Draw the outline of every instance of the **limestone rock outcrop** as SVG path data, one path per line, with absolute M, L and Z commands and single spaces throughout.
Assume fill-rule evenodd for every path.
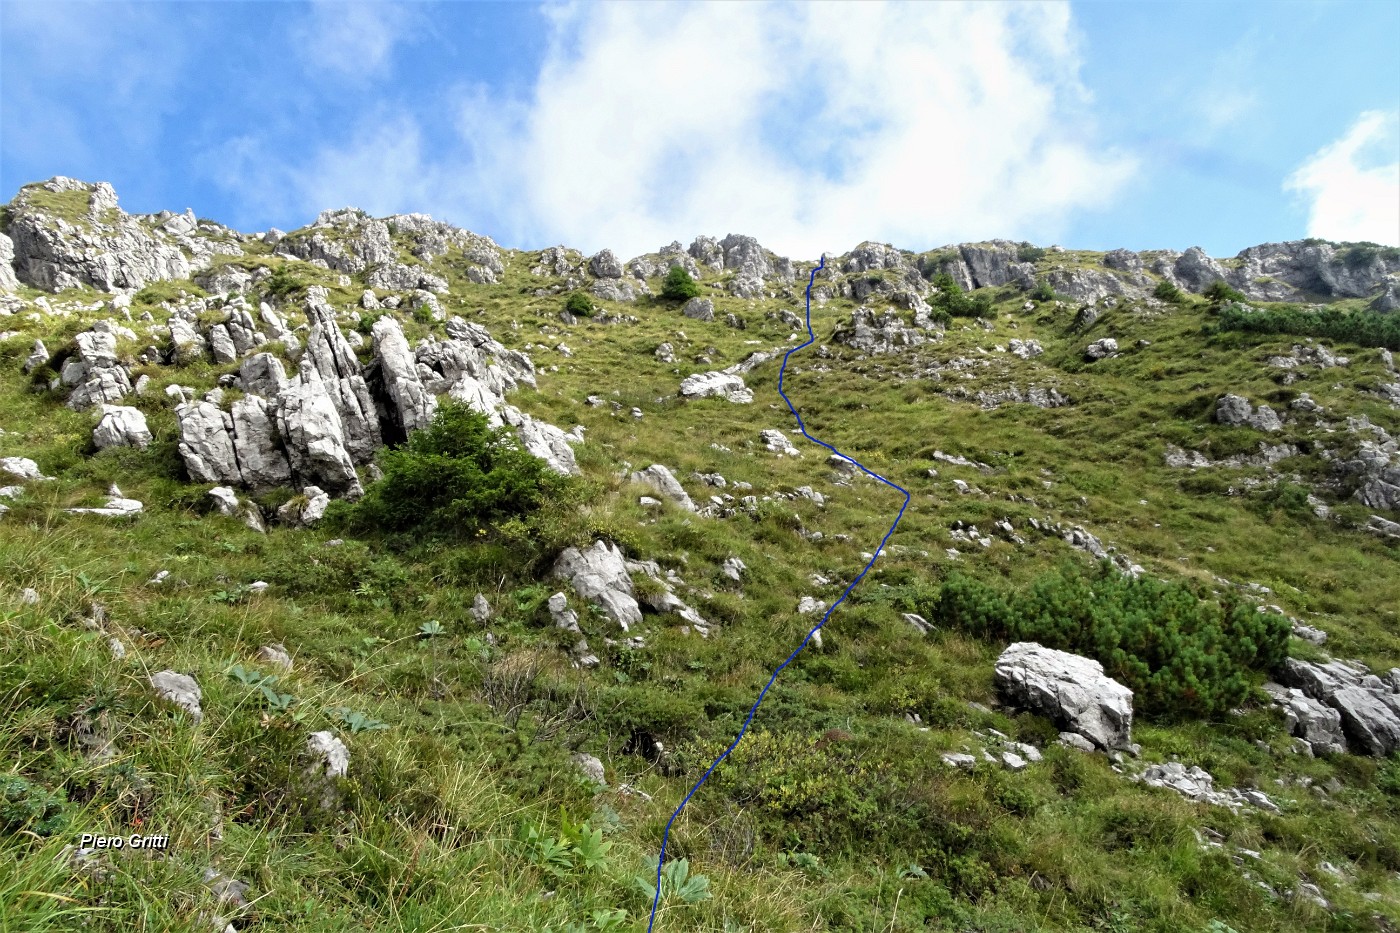
M 552 570 L 553 577 L 567 580 L 581 598 L 597 606 L 625 631 L 642 620 L 641 610 L 634 595 L 634 585 L 619 547 L 598 540 L 587 549 L 569 548 L 561 553 Z
M 1063 728 L 1089 740 L 1100 749 L 1109 750 L 1126 747 L 1131 744 L 1132 690 L 1105 676 L 1101 663 L 1091 659 L 1028 642 L 1011 644 L 996 661 L 995 676 L 998 689 L 1013 702 L 1047 715 Z

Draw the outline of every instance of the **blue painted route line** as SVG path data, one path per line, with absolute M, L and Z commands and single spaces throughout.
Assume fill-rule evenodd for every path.
M 749 711 L 741 729 L 732 743 L 714 761 L 686 795 L 667 823 L 658 860 L 656 889 L 647 930 L 651 933 L 655 923 L 661 892 L 661 880 L 669 834 L 674 823 L 686 805 L 719 765 L 732 753 L 746 733 L 761 703 L 781 672 L 801 653 L 816 632 L 823 627 L 837 607 L 843 602 L 871 568 L 897 527 L 910 502 L 910 493 L 902 487 L 866 467 L 858 461 L 808 433 L 801 415 L 783 390 L 783 382 L 789 357 L 794 353 L 811 345 L 815 339 L 811 324 L 811 293 L 816 274 L 824 268 L 825 260 L 823 256 L 817 267 L 812 270 L 806 292 L 806 315 L 807 341 L 788 350 L 784 355 L 779 376 L 778 391 L 792 412 L 804 437 L 816 444 L 848 460 L 873 479 L 900 492 L 904 497 L 904 503 L 870 560 L 784 662 L 776 668 Z

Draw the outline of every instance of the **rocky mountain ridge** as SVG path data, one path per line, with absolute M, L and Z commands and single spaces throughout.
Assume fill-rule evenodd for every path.
M 115 191 L 106 183 L 89 184 L 60 176 L 22 188 L 6 208 L 0 235 L 0 287 L 12 291 L 21 284 L 50 292 L 82 285 L 113 294 L 155 282 L 193 277 L 216 292 L 247 287 L 248 281 L 226 266 L 254 244 L 340 273 L 365 274 L 368 288 L 444 292 L 447 282 L 422 266 L 451 253 L 472 283 L 497 282 L 508 253 L 490 239 L 416 213 L 376 219 L 354 208 L 323 211 L 311 226 L 287 234 L 275 229 L 259 234 L 240 234 L 220 224 L 195 218 L 192 212 L 130 215 L 120 209 Z M 1145 297 L 1159 280 L 1198 295 L 1218 280 L 1259 301 L 1301 301 L 1335 298 L 1372 298 L 1379 310 L 1393 310 L 1400 281 L 1400 250 L 1306 240 L 1250 246 L 1231 259 L 1214 259 L 1200 249 L 1087 253 L 995 240 L 915 252 L 868 241 L 836 259 L 819 278 L 835 282 L 834 292 L 862 300 L 871 293 L 894 293 L 900 285 L 926 296 L 933 273 L 946 273 L 965 290 L 1015 285 L 1029 292 L 1040 280 L 1071 300 L 1093 302 L 1109 296 Z M 749 298 L 789 285 L 812 264 L 774 255 L 751 237 L 731 234 L 720 240 L 700 235 L 684 249 L 678 241 L 624 263 L 607 248 L 590 257 L 560 245 L 543 250 L 532 272 L 564 279 L 554 290 L 588 289 L 602 299 L 625 302 L 652 292 L 648 282 L 678 264 L 697 279 L 723 273 L 726 293 Z

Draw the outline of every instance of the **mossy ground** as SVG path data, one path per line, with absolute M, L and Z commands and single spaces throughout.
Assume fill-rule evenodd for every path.
M 889 526 L 900 497 L 870 480 L 834 486 L 823 451 L 801 440 L 777 390 L 777 361 L 752 371 L 753 405 L 675 399 L 680 379 L 792 341 L 769 311 L 803 312 L 800 296 L 741 301 L 705 287 L 718 321 L 697 323 L 658 299 L 608 309 L 640 318 L 638 325 L 560 324 L 566 294 L 536 298 L 535 255 L 514 253 L 498 286 L 467 285 L 444 256 L 432 266 L 454 283 L 443 305 L 534 357 L 540 385 L 510 401 L 560 427 L 585 426 L 579 514 L 559 517 L 559 540 L 615 539 L 632 556 L 660 561 L 694 587 L 682 595 L 719 628 L 709 639 L 680 635 L 676 618 L 647 617 L 644 649 L 603 648 L 608 626 L 587 614 L 582 626 L 604 663 L 591 674 L 572 670 L 543 605 L 556 586 L 516 560 L 502 529 L 484 529 L 480 544 L 397 546 L 327 527 L 258 534 L 215 514 L 183 474 L 166 383 L 211 388 L 222 370 L 204 363 L 147 369 L 154 391 L 137 400 L 157 439 L 147 451 L 91 451 L 92 415 L 72 412 L 18 371 L 35 335 L 55 350 L 104 311 L 16 324 L 0 353 L 0 454 L 32 456 L 55 481 L 31 484 L 0 522 L 1 761 L 69 801 L 69 832 L 0 839 L 0 931 L 190 929 L 211 911 L 264 931 L 644 929 L 650 902 L 638 885 L 676 802 L 734 734 L 762 684 L 813 622 L 794 608 L 803 594 L 833 600 Z M 969 707 L 995 701 L 991 665 L 1002 647 L 947 630 L 922 637 L 900 619 L 894 588 L 936 584 L 949 567 L 1016 586 L 1077 555 L 1054 537 L 970 547 L 950 537 L 951 522 L 1042 519 L 1083 524 L 1158 575 L 1214 585 L 1214 576 L 1270 587 L 1270 601 L 1331 633 L 1328 651 L 1386 668 L 1400 660 L 1400 569 L 1394 544 L 1226 490 L 1263 470 L 1181 472 L 1162 461 L 1168 442 L 1219 457 L 1255 448 L 1260 437 L 1209 422 L 1214 399 L 1228 391 L 1277 404 L 1304 389 L 1335 416 L 1364 414 L 1395 433 L 1397 415 L 1366 388 L 1382 375 L 1375 351 L 1338 345 L 1354 362 L 1284 388 L 1262 361 L 1298 341 L 1213 332 L 1203 304 L 1156 313 L 1120 306 L 1076 333 L 1073 307 L 1021 309 L 1024 295 L 1001 292 L 991 330 L 957 319 L 941 340 L 899 355 L 858 359 L 850 349 L 795 354 L 784 385 L 813 433 L 912 491 L 912 506 L 877 566 L 768 695 L 750 737 L 676 821 L 670 850 L 711 880 L 710 900 L 666 902 L 657 930 L 1222 930 L 1369 930 L 1400 922 L 1400 782 L 1396 764 L 1348 756 L 1316 761 L 1295 755 L 1280 719 L 1259 701 L 1215 722 L 1135 724 L 1144 759 L 1202 765 L 1224 786 L 1260 786 L 1281 806 L 1280 815 L 1209 807 L 1130 782 L 1105 760 L 1055 748 L 1023 772 L 945 769 L 938 754 L 976 744 L 974 728 L 1045 745 L 1054 732 L 1043 719 Z M 759 497 L 810 484 L 827 502 L 775 499 L 730 520 L 644 510 L 619 471 L 665 463 L 698 500 L 714 492 L 689 478 L 697 470 L 751 483 Z M 337 730 L 353 756 L 339 809 L 288 796 L 294 753 L 315 729 Z M 171 834 L 166 856 L 116 856 L 99 882 L 55 857 L 80 832 L 131 833 L 138 828 Z M 524 826 L 561 839 L 565 820 L 586 821 L 614 844 L 599 865 L 562 867 L 519 837 Z M 296 664 L 275 686 L 295 699 L 285 711 L 225 672 L 271 641 L 287 645 Z M 1009 404 L 990 412 L 949 395 L 1006 385 L 1055 385 L 1073 404 L 1053 411 Z M 202 725 L 154 701 L 145 677 L 166 667 L 194 674 L 205 691 Z M 97 501 L 111 482 L 148 506 L 134 521 L 109 522 L 61 511 Z M 247 909 L 218 909 L 199 880 L 208 864 L 253 883 Z M 81 756 L 73 732 L 79 717 L 109 723 L 119 753 L 105 764 Z M 295 262 L 301 280 L 326 284 L 337 307 L 356 301 L 363 286 Z M 1288 892 L 1301 876 L 1320 885 L 1335 911 L 1265 893 L 1257 880 Z M 116 662 L 102 636 L 77 622 L 99 601 L 128 654 Z M 607 762 L 610 790 L 589 787 L 568 759 L 579 748 Z M 855 306 L 838 298 L 811 311 L 820 345 Z M 788 459 L 761 449 L 762 428 L 786 430 L 804 455 Z M 1040 339 L 1046 354 L 1026 363 L 992 349 L 1014 337 Z M 1119 340 L 1120 356 L 1086 365 L 1082 346 L 1104 335 Z M 664 741 L 660 762 L 631 753 L 638 730 Z M 1308 455 L 1279 466 L 1307 483 L 1326 465 Z M 484 628 L 466 613 L 480 590 L 498 613 Z M 989 464 L 990 473 L 933 460 L 936 449 Z M 990 365 L 929 375 L 929 365 L 962 357 Z M 718 571 L 730 555 L 749 567 L 739 586 Z M 403 314 L 412 340 L 441 326 Z M 652 357 L 662 340 L 676 347 L 676 365 Z M 179 294 L 162 284 L 137 311 Z M 1341 786 L 1320 796 L 1297 779 Z M 951 480 L 964 479 L 983 494 L 958 494 Z

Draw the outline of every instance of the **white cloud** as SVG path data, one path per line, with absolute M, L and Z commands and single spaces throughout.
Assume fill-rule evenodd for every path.
M 414 11 L 401 5 L 340 0 L 313 0 L 308 15 L 294 30 L 298 45 L 310 65 L 352 82 L 364 81 L 382 75 L 390 66 L 394 49 L 398 43 L 410 37 L 417 21 Z
M 1285 182 L 1284 189 L 1297 192 L 1310 199 L 1307 235 L 1340 241 L 1368 241 L 1386 245 L 1400 245 L 1400 159 L 1389 161 L 1397 155 L 1397 114 L 1369 110 L 1361 114 L 1341 138 L 1310 156 Z
M 1130 156 L 1095 145 L 1087 94 L 1078 78 L 1077 36 L 1067 5 L 857 4 L 616 4 L 547 7 L 550 41 L 533 87 L 522 99 L 506 99 L 478 86 L 459 91 L 452 113 L 457 145 L 428 144 L 406 116 L 382 134 L 368 121 L 348 139 L 321 148 L 289 177 L 303 202 L 314 196 L 323 208 L 359 196 L 368 210 L 389 203 L 436 213 L 522 248 L 561 242 L 590 251 L 607 246 L 627 256 L 701 233 L 747 232 L 778 252 L 808 258 L 871 238 L 915 248 L 993 236 L 1052 239 L 1078 211 L 1107 207 L 1135 170 Z
M 747 232 L 779 251 L 805 257 L 871 237 L 913 245 L 1012 233 L 1047 232 L 1073 210 L 1106 205 L 1132 171 L 1129 158 L 1093 149 L 1083 112 L 1074 34 L 1067 6 L 826 4 L 793 6 L 619 4 L 565 8 L 555 16 L 556 34 L 521 131 L 491 152 L 497 170 L 517 165 L 523 172 L 513 191 L 538 234 L 590 248 L 607 245 L 630 255 L 694 233 Z

